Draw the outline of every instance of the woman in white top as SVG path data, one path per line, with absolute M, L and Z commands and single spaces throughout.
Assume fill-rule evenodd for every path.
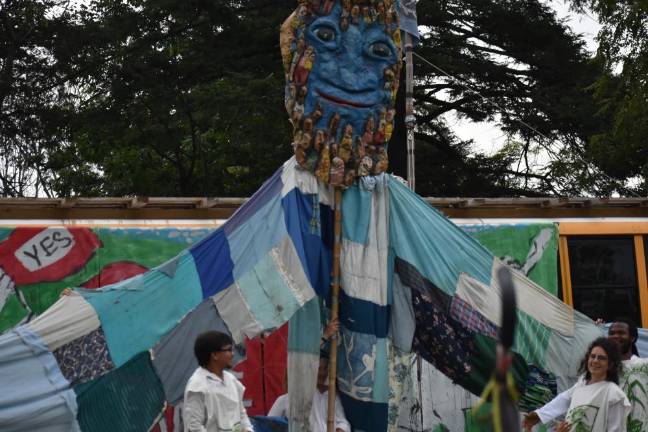
M 533 426 L 541 422 L 545 424 L 554 420 L 566 414 L 565 419 L 559 423 L 555 430 L 559 432 L 625 432 L 627 417 L 630 410 L 630 404 L 626 396 L 618 385 L 621 361 L 618 345 L 612 340 L 603 337 L 595 340 L 590 346 L 581 364 L 579 372 L 584 373 L 573 387 L 560 394 L 550 402 L 541 408 L 525 416 L 523 423 L 526 432 L 530 431 Z

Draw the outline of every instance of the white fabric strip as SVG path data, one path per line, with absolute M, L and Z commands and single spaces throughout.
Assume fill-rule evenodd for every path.
M 221 317 L 227 326 L 231 333 L 233 340 L 238 344 L 243 342 L 245 336 L 252 338 L 263 332 L 263 327 L 256 320 L 253 316 L 247 303 L 241 294 L 238 284 L 234 283 L 228 288 L 213 296 L 212 298 Z
M 72 291 L 69 295 L 62 296 L 59 300 L 42 314 L 28 324 L 27 324 L 33 331 L 39 335 L 52 351 L 99 328 L 100 322 L 97 314 L 93 307 L 77 292 Z
M 289 430 L 308 432 L 315 432 L 310 430 L 310 423 L 309 419 L 313 401 L 313 396 L 316 389 L 319 360 L 319 356 L 307 353 L 289 351 L 287 360 L 289 409 L 288 417 L 289 423 Z
M 316 295 L 305 273 L 301 262 L 290 237 L 286 236 L 279 245 L 271 250 L 271 255 L 278 271 L 284 281 L 294 294 L 300 307 L 302 306 Z
M 388 216 L 389 210 L 386 183 L 386 176 L 383 181 L 379 181 L 372 194 L 372 203 L 367 244 L 365 245 L 345 239 L 342 240 L 341 255 L 341 284 L 346 294 L 354 298 L 365 300 L 383 306 L 388 304 L 388 250 L 389 246 L 388 237 L 389 233 Z
M 574 313 L 572 309 L 516 270 L 509 268 L 511 272 L 518 308 L 539 322 L 565 336 L 574 336 Z M 461 273 L 458 281 L 456 294 L 496 325 L 501 325 L 501 289 L 498 282 L 497 275 L 499 269 L 505 266 L 499 259 L 494 259 L 491 276 L 491 287 L 487 286 L 464 273 Z
M 317 194 L 320 203 L 331 206 L 334 204 L 333 189 L 329 186 L 320 181 L 311 173 L 300 168 L 297 164 L 294 156 L 283 164 L 282 179 L 283 186 L 281 196 L 284 197 L 296 187 L 304 194 Z

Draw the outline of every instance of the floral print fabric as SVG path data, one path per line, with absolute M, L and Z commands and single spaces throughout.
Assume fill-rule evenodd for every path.
M 90 333 L 56 349 L 53 353 L 64 376 L 70 383 L 71 388 L 75 386 L 98 377 L 115 368 L 109 353 L 105 337 L 103 330 L 99 327 L 98 329 Z

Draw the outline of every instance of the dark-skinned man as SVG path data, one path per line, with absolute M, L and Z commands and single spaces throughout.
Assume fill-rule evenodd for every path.
M 638 330 L 633 321 L 625 318 L 618 318 L 612 322 L 608 330 L 608 338 L 616 341 L 619 346 L 623 363 L 619 384 L 627 396 L 632 406 L 631 412 L 628 419 L 627 428 L 628 432 L 648 432 L 648 359 L 641 359 L 637 354 L 636 342 L 638 337 Z

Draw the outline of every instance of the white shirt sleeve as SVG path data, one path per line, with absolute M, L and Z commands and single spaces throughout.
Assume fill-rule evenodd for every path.
M 351 432 L 350 424 L 346 418 L 344 410 L 339 397 L 336 394 L 335 418 L 335 426 L 336 430 L 340 429 L 345 432 Z
M 558 395 L 547 404 L 535 411 L 538 415 L 542 423 L 544 424 L 563 416 L 567 413 L 571 400 L 571 394 L 570 390 L 566 390 Z
M 278 397 L 273 404 L 268 414 L 269 417 L 288 417 L 288 397 L 286 394 Z
M 185 432 L 206 432 L 205 423 L 206 420 L 204 398 L 203 394 L 198 392 L 187 392 L 185 395 L 183 409 L 183 419 L 185 426 Z
M 244 391 L 245 389 L 243 385 L 237 380 L 236 381 L 237 387 L 239 395 L 239 403 L 240 411 L 241 425 L 244 431 L 249 432 L 254 432 L 254 430 L 247 414 L 243 400 Z
M 608 419 L 607 432 L 626 432 L 627 411 L 623 400 L 609 406 L 608 415 Z

